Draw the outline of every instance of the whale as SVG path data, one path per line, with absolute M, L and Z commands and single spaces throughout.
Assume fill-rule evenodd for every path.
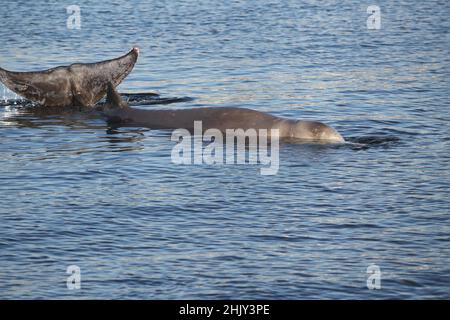
M 152 129 L 185 129 L 191 132 L 195 131 L 195 122 L 201 121 L 203 132 L 209 129 L 217 129 L 224 133 L 229 129 L 241 129 L 245 131 L 249 129 L 254 129 L 258 132 L 266 132 L 268 137 L 273 129 L 278 129 L 278 138 L 295 139 L 324 143 L 344 143 L 345 139 L 333 128 L 321 122 L 283 118 L 267 113 L 247 108 L 227 107 L 203 107 L 184 109 L 142 109 L 130 107 L 121 97 L 112 83 L 108 83 L 106 104 L 100 112 L 107 122 L 117 127 L 123 126 L 144 127 Z
M 91 108 L 101 99 L 105 96 L 110 83 L 116 87 L 121 83 L 132 70 L 139 56 L 139 49 L 135 47 L 126 54 L 117 58 L 93 63 L 76 63 L 66 66 L 60 66 L 43 71 L 23 72 L 9 71 L 0 67 L 0 81 L 9 89 L 21 96 L 43 106 L 52 107 L 86 107 Z

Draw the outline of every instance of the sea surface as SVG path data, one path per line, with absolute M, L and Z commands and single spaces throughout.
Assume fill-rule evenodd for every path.
M 284 117 L 321 121 L 335 127 L 349 143 L 342 145 L 280 143 L 280 167 L 276 175 L 261 175 L 261 165 L 176 165 L 170 160 L 174 144 L 168 132 L 141 128 L 111 128 L 102 118 L 77 111 L 47 113 L 24 107 L 18 96 L 0 86 L 0 299 L 450 299 L 450 111 L 450 1 L 359 1 L 229 0 L 110 1 L 0 1 L 0 6 L 0 67 L 18 71 L 40 70 L 76 62 L 92 62 L 117 57 L 137 45 L 141 53 L 135 68 L 118 89 L 123 93 L 158 93 L 161 99 L 185 98 L 170 104 L 141 104 L 139 108 L 246 107 Z M 372 4 L 380 6 L 380 29 L 369 29 L 367 7 Z M 70 290 L 67 283 L 69 265 L 80 267 L 81 288 Z M 70 5 L 80 6 L 81 29 L 71 29 L 73 20 L 65 9 Z

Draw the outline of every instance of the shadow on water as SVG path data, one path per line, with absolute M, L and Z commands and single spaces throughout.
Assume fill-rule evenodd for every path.
M 52 126 L 63 125 L 71 128 L 80 126 L 85 127 L 92 127 L 87 123 L 91 120 L 98 119 L 99 115 L 93 110 L 89 110 L 81 108 L 71 108 L 49 107 L 31 106 L 26 104 L 24 105 L 13 105 L 5 106 L 5 107 L 1 121 L 8 126 L 15 126 L 19 128 L 39 128 L 47 126 Z

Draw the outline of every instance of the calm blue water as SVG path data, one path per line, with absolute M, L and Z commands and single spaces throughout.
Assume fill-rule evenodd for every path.
M 167 108 L 222 106 L 246 107 L 287 117 L 319 120 L 334 126 L 349 141 L 361 143 L 364 147 L 285 144 L 280 149 L 280 170 L 276 176 L 261 176 L 259 166 L 241 165 L 211 166 L 176 166 L 169 158 L 173 145 L 166 132 L 137 128 L 110 130 L 102 119 L 77 113 L 41 115 L 13 105 L 0 107 L 0 298 L 214 299 L 225 298 L 301 299 L 306 298 L 372 299 L 389 298 L 450 298 L 450 192 L 449 170 L 450 4 L 446 1 L 374 1 L 381 9 L 381 30 L 367 30 L 367 4 L 359 1 L 228 1 L 114 1 L 109 4 L 87 1 L 4 1 L 0 1 L 0 67 L 15 70 L 38 70 L 78 61 L 89 62 L 115 57 L 138 45 L 142 52 L 134 70 L 119 88 L 123 92 L 158 92 L 163 97 L 190 97 L 195 100 L 161 106 Z M 66 29 L 66 5 L 77 4 L 81 7 L 81 30 Z M 77 264 L 81 269 L 81 290 L 66 289 L 66 267 Z M 373 263 L 381 267 L 381 290 L 368 290 L 366 268 Z M 18 98 L 0 86 L 0 98 Z

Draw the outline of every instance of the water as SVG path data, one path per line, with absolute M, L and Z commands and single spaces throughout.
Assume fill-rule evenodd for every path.
M 450 4 L 446 1 L 375 1 L 381 8 L 381 30 L 366 29 L 367 7 L 358 1 L 301 2 L 295 1 L 169 1 L 115 1 L 109 4 L 76 1 L 81 8 L 81 30 L 67 30 L 65 4 L 49 1 L 2 1 L 0 13 L 0 66 L 13 70 L 37 70 L 78 61 L 90 62 L 118 56 L 136 44 L 142 51 L 134 70 L 119 88 L 122 93 L 157 92 L 162 98 L 189 97 L 193 99 L 159 107 L 176 108 L 219 106 L 247 107 L 285 117 L 320 120 L 333 126 L 355 145 L 338 146 L 283 144 L 280 151 L 280 170 L 276 176 L 260 176 L 259 166 L 239 165 L 209 166 L 176 166 L 169 160 L 173 145 L 166 132 L 137 128 L 110 129 L 102 119 L 77 112 L 43 114 L 6 102 L 0 108 L 0 177 L 0 298 L 117 298 L 174 299 L 262 298 L 266 299 L 347 298 L 450 298 L 449 130 Z M 74 265 L 81 267 L 81 290 L 66 289 L 67 266 Z M 369 290 L 366 285 L 368 265 L 377 264 L 382 272 L 380 290 Z M 10 92 L 4 92 L 5 99 L 19 99 Z

